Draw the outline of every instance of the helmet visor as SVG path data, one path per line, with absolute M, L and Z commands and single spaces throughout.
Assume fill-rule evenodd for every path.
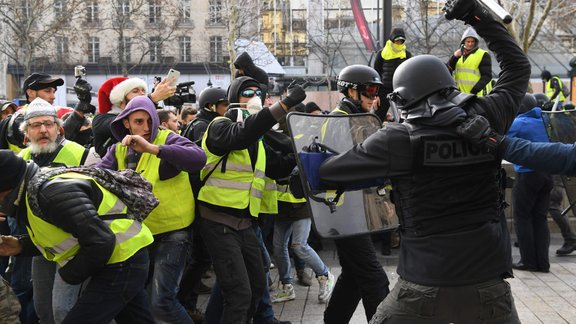
M 370 98 L 374 98 L 378 93 L 379 89 L 379 85 L 371 84 L 367 84 L 369 85 L 365 85 L 363 91 L 360 93 L 366 97 Z

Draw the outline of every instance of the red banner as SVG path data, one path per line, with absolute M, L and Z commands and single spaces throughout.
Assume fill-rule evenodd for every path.
M 375 52 L 375 45 L 369 28 L 363 10 L 360 0 L 350 0 L 351 6 L 356 24 L 359 31 L 361 37 L 366 48 L 370 52 Z

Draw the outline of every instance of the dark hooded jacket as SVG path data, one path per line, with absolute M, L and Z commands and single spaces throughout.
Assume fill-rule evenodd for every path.
M 264 107 L 259 113 L 247 116 L 242 122 L 236 122 L 236 117 L 240 110 L 229 110 L 226 114 L 226 118 L 219 119 L 215 122 L 211 123 L 207 130 L 206 141 L 206 148 L 215 155 L 223 156 L 234 150 L 242 150 L 247 149 L 250 155 L 253 168 L 256 162 L 257 146 L 257 141 L 275 125 L 286 113 L 279 103 L 277 103 L 268 108 Z M 258 86 L 258 82 L 250 77 L 240 77 L 233 80 L 230 85 L 228 91 L 228 97 L 232 109 L 238 102 L 238 95 L 241 90 L 252 85 Z M 239 217 L 250 217 L 248 210 L 239 211 L 235 209 L 212 205 L 205 202 L 199 201 L 199 204 L 209 207 L 210 209 L 223 212 L 227 214 Z M 269 159 L 269 154 L 267 149 L 267 160 L 266 175 L 274 179 L 277 176 L 271 176 L 276 168 L 270 166 L 274 164 Z M 201 216 L 209 218 L 204 211 Z
M 165 180 L 178 175 L 180 171 L 193 172 L 200 170 L 206 163 L 206 157 L 202 149 L 186 138 L 174 133 L 170 133 L 167 138 L 165 144 L 160 146 L 160 151 L 157 155 L 161 160 L 158 172 L 161 180 Z M 131 113 L 141 110 L 145 111 L 151 116 L 152 124 L 150 138 L 151 143 L 155 139 L 158 133 L 160 124 L 158 115 L 153 102 L 146 96 L 139 96 L 132 99 L 125 108 L 115 119 L 112 123 L 110 128 L 115 139 L 120 142 L 126 135 L 130 135 L 129 130 L 123 126 L 123 119 L 127 118 Z M 123 145 L 120 143 L 115 143 L 97 166 L 100 167 L 115 170 L 119 169 L 115 154 L 115 145 Z M 132 149 L 129 147 L 128 154 L 132 154 Z

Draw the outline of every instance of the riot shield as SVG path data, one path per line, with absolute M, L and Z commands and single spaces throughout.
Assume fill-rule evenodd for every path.
M 290 113 L 287 118 L 287 122 L 295 150 L 303 188 L 310 203 L 314 224 L 319 235 L 325 238 L 336 238 L 389 230 L 397 227 L 398 222 L 394 207 L 390 200 L 389 193 L 390 187 L 383 178 L 369 183 L 359 183 L 355 186 L 362 189 L 347 188 L 345 192 L 339 192 L 323 188 L 317 176 L 317 168 L 323 160 L 334 154 L 347 151 L 381 128 L 381 121 L 374 114 L 358 114 L 346 116 L 324 115 L 314 115 L 299 113 Z M 311 146 L 320 148 L 317 152 Z
M 576 110 L 565 110 L 563 111 L 542 111 L 543 119 L 549 138 L 551 142 L 560 142 L 570 144 L 576 143 Z M 566 214 L 576 203 L 576 178 L 565 176 L 561 176 L 570 205 L 570 206 L 562 212 L 562 215 Z

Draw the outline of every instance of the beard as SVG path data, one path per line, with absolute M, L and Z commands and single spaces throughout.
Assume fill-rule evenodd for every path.
M 50 142 L 49 144 L 45 145 L 40 145 L 36 143 L 30 143 L 29 148 L 30 146 L 30 152 L 33 154 L 41 154 L 52 153 L 57 149 L 58 145 L 56 142 Z

